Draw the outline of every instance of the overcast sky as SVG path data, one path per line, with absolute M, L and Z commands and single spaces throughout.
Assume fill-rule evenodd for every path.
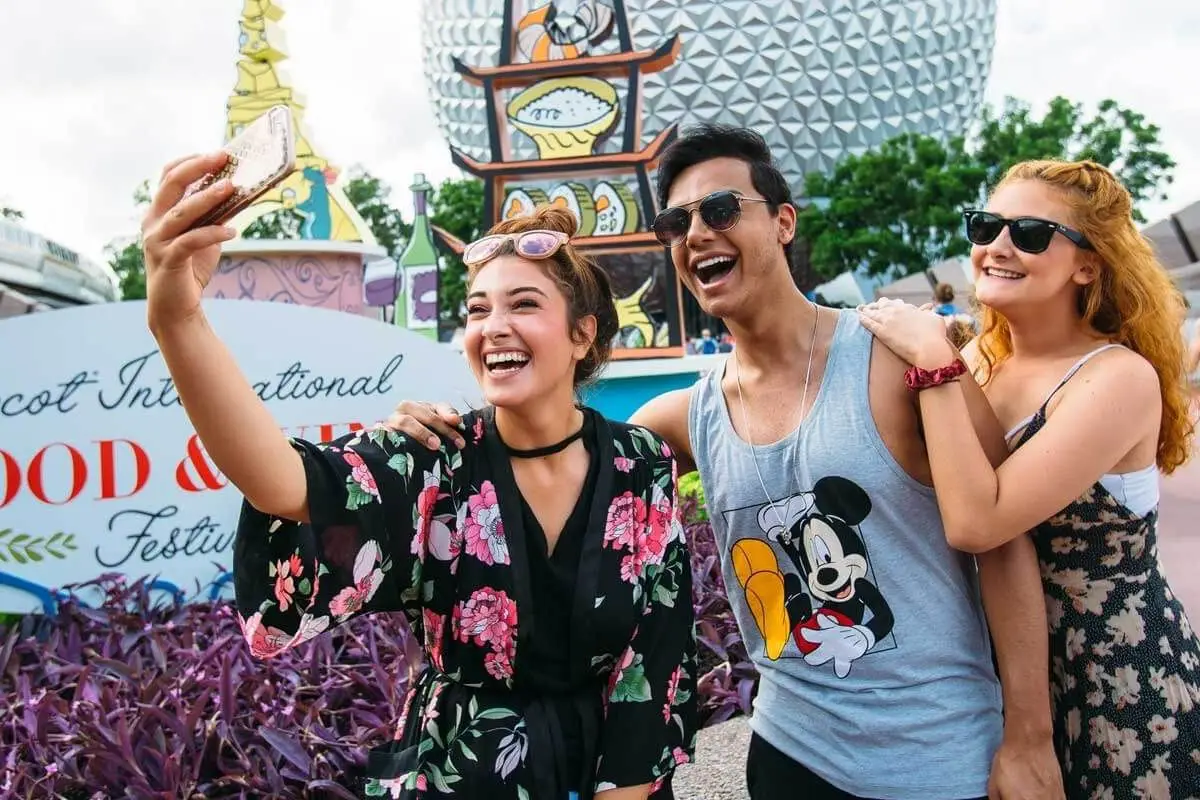
M 157 177 L 162 164 L 185 153 L 215 149 L 221 143 L 225 103 L 235 78 L 237 23 L 243 0 L 58 0 L 52 3 L 0 1 L 0 203 L 24 209 L 29 227 L 98 259 L 106 243 L 138 228 L 130 194 L 142 179 Z M 987 97 L 994 102 L 1010 94 L 1042 106 L 1057 93 L 1089 104 L 1108 96 L 1141 112 L 1162 128 L 1167 149 L 1179 163 L 1169 199 L 1146 209 L 1151 220 L 1200 198 L 1200 103 L 1190 88 L 1200 45 L 1200 2 L 1185 0 L 998 0 L 997 39 Z M 405 190 L 415 171 L 423 171 L 435 182 L 457 175 L 433 118 L 421 71 L 419 3 L 450 0 L 286 0 L 287 74 L 307 101 L 305 125 L 317 149 L 339 167 L 359 163 L 398 189 L 392 196 L 407 217 L 412 210 Z

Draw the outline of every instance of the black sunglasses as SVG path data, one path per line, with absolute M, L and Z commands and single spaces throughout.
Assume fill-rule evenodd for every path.
M 1091 244 L 1083 234 L 1053 221 L 1034 217 L 1005 218 L 993 213 L 974 209 L 964 211 L 967 239 L 975 245 L 987 245 L 994 241 L 1007 226 L 1011 241 L 1017 249 L 1030 254 L 1043 253 L 1049 246 L 1055 233 L 1060 233 L 1082 249 L 1093 249 Z
M 743 202 L 771 203 L 764 198 L 748 198 L 727 189 L 709 194 L 697 202 L 681 206 L 668 207 L 657 214 L 651 226 L 659 242 L 669 249 L 678 246 L 686 237 L 691 224 L 692 211 L 698 211 L 701 219 L 711 230 L 718 232 L 730 230 L 740 220 Z

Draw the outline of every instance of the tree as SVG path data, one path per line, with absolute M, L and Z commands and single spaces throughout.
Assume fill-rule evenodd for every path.
M 296 239 L 300 238 L 300 230 L 303 218 L 293 210 L 285 208 L 269 212 L 251 222 L 241 233 L 241 237 L 245 239 L 264 240 Z
M 987 187 L 993 187 L 1010 167 L 1023 160 L 1049 158 L 1071 160 L 1093 160 L 1111 169 L 1130 192 L 1135 203 L 1134 216 L 1139 221 L 1146 221 L 1136 206 L 1140 202 L 1166 198 L 1165 187 L 1171 184 L 1176 163 L 1162 148 L 1159 126 L 1146 122 L 1144 115 L 1122 107 L 1112 100 L 1102 100 L 1092 118 L 1084 119 L 1083 106 L 1060 96 L 1052 100 L 1045 115 L 1040 120 L 1032 118 L 1029 104 L 1008 97 L 999 116 L 987 107 L 982 113 L 974 156 L 987 170 Z
M 146 299 L 145 263 L 140 233 L 132 239 L 114 240 L 104 247 L 111 267 L 119 278 L 122 300 Z M 149 180 L 145 180 L 132 192 L 135 209 L 141 211 L 151 203 Z
M 119 278 L 122 300 L 131 300 L 146 299 L 145 261 L 140 237 L 134 240 L 121 245 L 116 242 L 110 243 L 105 249 L 110 265 Z
M 397 258 L 402 251 L 411 233 L 411 225 L 405 223 L 401 212 L 389 203 L 391 187 L 361 168 L 356 168 L 344 191 L 347 198 L 367 223 L 380 245 L 384 247 L 390 257 Z
M 811 243 L 813 269 L 827 278 L 864 267 L 869 274 L 895 276 L 926 270 L 932 263 L 970 252 L 962 231 L 961 208 L 985 201 L 987 192 L 1014 163 L 1030 159 L 1092 159 L 1110 168 L 1124 182 L 1136 203 L 1161 198 L 1164 187 L 1171 183 L 1175 162 L 1162 148 L 1159 128 L 1145 120 L 1144 116 L 1105 99 L 1092 117 L 1085 117 L 1081 106 L 1058 96 L 1040 119 L 1035 118 L 1027 104 L 1009 97 L 998 114 L 985 108 L 969 146 L 958 138 L 945 144 L 921 135 L 903 135 L 887 142 L 877 150 L 842 160 L 830 175 L 811 174 L 806 181 L 806 193 L 814 202 L 800 213 L 799 234 Z M 1135 204 L 1134 218 L 1145 221 Z
M 7 219 L 16 222 L 24 219 L 24 212 L 17 208 L 5 206 L 0 206 L 0 218 Z
M 811 263 L 817 273 L 829 278 L 862 265 L 873 275 L 883 275 L 895 270 L 908 274 L 926 269 L 932 261 L 968 253 L 968 243 L 957 234 L 961 223 L 961 208 L 977 198 L 986 173 L 965 150 L 962 139 L 955 139 L 945 146 L 930 136 L 907 134 L 886 141 L 879 150 L 846 158 L 836 165 L 832 174 L 810 173 L 806 181 L 806 195 L 824 200 L 810 204 L 799 213 L 798 224 L 800 235 L 811 243 Z
M 432 203 L 431 223 L 465 242 L 470 242 L 479 236 L 484 222 L 483 203 L 484 198 L 482 181 L 472 178 L 444 180 L 435 192 Z M 439 288 L 440 318 L 449 325 L 456 326 L 461 324 L 466 295 L 466 269 L 460 257 L 447 253 L 442 259 Z

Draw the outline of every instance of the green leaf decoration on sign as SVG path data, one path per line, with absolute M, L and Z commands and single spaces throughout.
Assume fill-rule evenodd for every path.
M 14 563 L 22 565 L 41 562 L 48 558 L 66 560 L 71 552 L 78 550 L 74 534 L 59 532 L 52 534 L 49 538 L 22 533 L 17 533 L 11 529 L 0 529 L 0 563 Z

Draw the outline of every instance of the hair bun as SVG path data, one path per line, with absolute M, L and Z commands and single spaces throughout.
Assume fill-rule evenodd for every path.
M 529 216 L 538 228 L 561 232 L 566 234 L 570 237 L 574 237 L 579 230 L 579 222 L 575 215 L 566 208 L 546 204 L 542 204 L 535 207 Z

